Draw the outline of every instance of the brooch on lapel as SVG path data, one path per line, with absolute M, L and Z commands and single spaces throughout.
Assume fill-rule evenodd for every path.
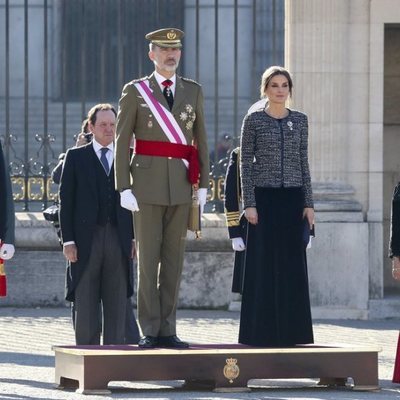
M 192 129 L 193 125 L 194 122 L 196 118 L 196 114 L 195 113 L 192 105 L 188 104 L 186 104 L 185 107 L 185 111 L 182 111 L 179 116 L 180 120 L 185 123 L 185 126 L 187 130 L 188 130 Z
M 287 123 L 287 127 L 288 126 L 290 131 L 294 130 L 293 129 L 293 122 L 292 121 L 288 121 Z

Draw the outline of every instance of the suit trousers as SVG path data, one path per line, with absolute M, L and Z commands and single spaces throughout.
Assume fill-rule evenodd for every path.
M 125 332 L 125 344 L 137 344 L 140 338 L 139 328 L 138 327 L 134 311 L 134 305 L 131 298 L 127 299 L 126 311 Z M 102 330 L 102 310 L 101 303 L 99 303 L 99 309 L 98 332 L 98 336 L 95 338 L 93 338 L 93 342 L 100 343 L 100 339 Z M 74 332 L 75 330 L 75 306 L 74 302 L 71 302 L 71 316 Z M 132 281 L 134 280 L 133 277 L 133 272 L 132 275 Z M 132 285 L 134 288 L 134 282 L 132 282 Z
M 100 344 L 98 335 L 99 323 L 99 304 L 101 301 L 103 314 L 103 344 L 124 344 L 127 297 L 128 273 L 128 258 L 123 254 L 118 234 L 116 227 L 110 224 L 103 226 L 95 226 L 90 256 L 87 264 L 75 290 L 75 336 L 77 345 L 85 345 Z
M 184 254 L 190 204 L 183 204 L 171 206 L 167 206 L 139 203 L 139 212 L 134 213 L 134 223 L 136 246 L 138 258 L 138 319 L 143 335 L 156 336 L 168 336 L 176 334 L 176 311 Z
M 125 344 L 137 344 L 140 339 L 140 335 L 134 311 L 134 305 L 132 301 L 132 298 L 128 298 L 126 308 L 125 334 Z M 100 343 L 100 339 L 102 330 L 102 310 L 101 303 L 99 303 L 99 313 L 98 330 L 98 334 L 93 340 L 94 343 Z M 71 316 L 74 332 L 75 330 L 75 304 L 71 301 Z

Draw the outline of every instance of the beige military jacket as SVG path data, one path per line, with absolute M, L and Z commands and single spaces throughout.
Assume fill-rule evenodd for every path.
M 125 85 L 119 103 L 116 133 L 115 162 L 116 189 L 120 191 L 124 189 L 131 188 L 138 201 L 149 204 L 164 205 L 172 205 L 188 203 L 191 199 L 191 185 L 187 177 L 187 169 L 181 159 L 139 155 L 133 155 L 131 159 L 129 150 L 133 137 L 140 140 L 161 141 L 169 141 L 144 100 L 134 85 L 137 81 L 133 81 Z M 171 111 L 182 130 L 186 138 L 188 144 L 194 144 L 198 147 L 200 170 L 200 187 L 207 188 L 209 180 L 209 160 L 203 110 L 203 95 L 200 85 L 193 81 L 177 76 L 173 107 Z M 168 109 L 167 102 L 153 74 L 149 77 L 145 77 L 140 80 L 150 79 L 150 87 L 156 99 Z

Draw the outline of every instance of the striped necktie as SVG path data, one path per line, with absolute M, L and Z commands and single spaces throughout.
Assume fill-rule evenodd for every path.
M 109 150 L 107 147 L 103 147 L 102 149 L 101 147 L 101 155 L 100 160 L 104 168 L 107 175 L 109 175 L 110 169 L 108 161 L 106 155 Z

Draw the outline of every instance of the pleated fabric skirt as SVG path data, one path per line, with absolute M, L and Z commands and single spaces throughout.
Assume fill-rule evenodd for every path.
M 392 378 L 393 383 L 400 383 L 400 333 L 398 339 L 396 355 L 394 368 L 393 379 Z
M 244 285 L 242 297 L 239 337 L 239 343 L 255 346 L 270 347 L 289 347 L 299 344 L 313 343 L 313 334 L 309 293 L 306 255 L 303 237 L 304 228 L 303 213 L 303 193 L 301 188 L 256 188 L 256 199 L 258 215 L 258 225 L 250 225 L 246 253 Z

